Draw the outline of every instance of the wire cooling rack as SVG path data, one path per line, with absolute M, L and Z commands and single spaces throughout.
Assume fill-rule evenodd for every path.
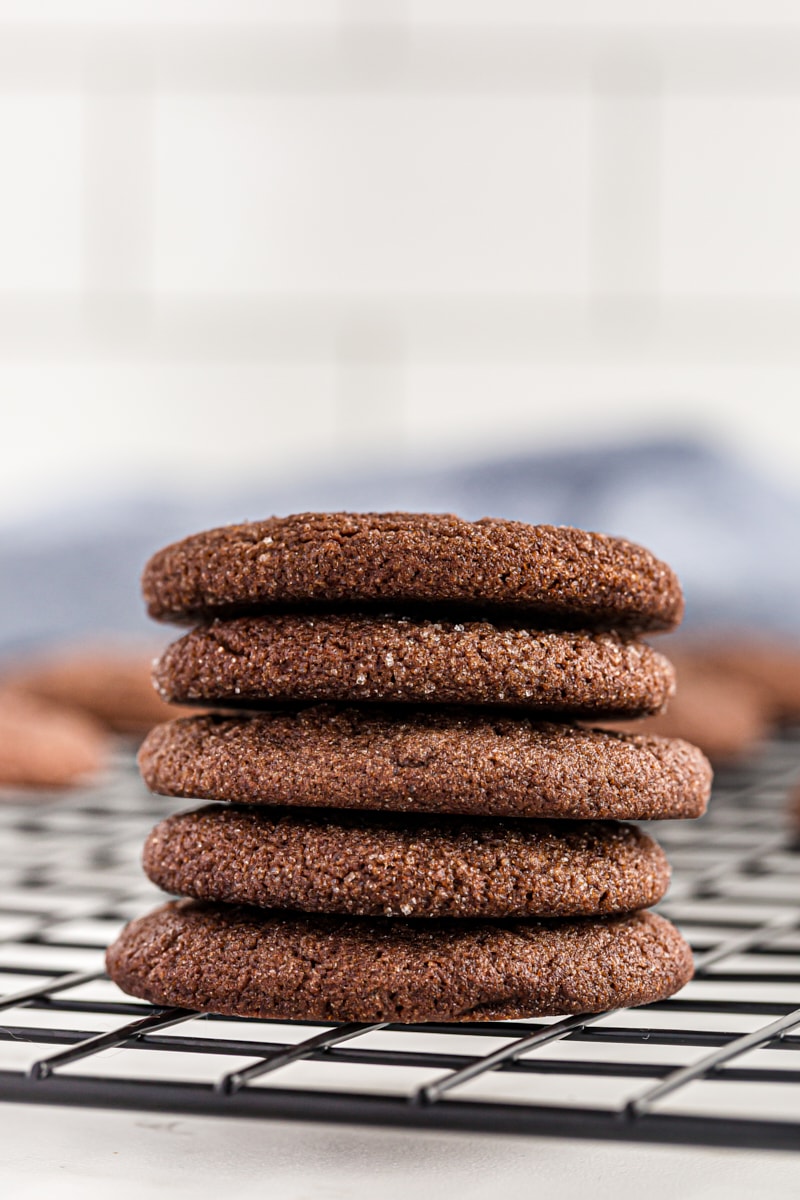
M 757 760 L 718 778 L 710 813 L 700 821 L 659 823 L 654 831 L 674 862 L 674 884 L 661 910 L 679 924 L 695 949 L 698 975 L 677 997 L 648 1007 L 563 1019 L 454 1025 L 323 1025 L 224 1018 L 150 1006 L 125 996 L 103 974 L 103 950 L 125 921 L 156 904 L 159 894 L 142 875 L 138 860 L 146 831 L 177 804 L 147 795 L 135 772 L 132 755 L 122 752 L 103 785 L 65 797 L 6 797 L 0 812 L 0 1100 L 255 1117 L 275 1117 L 632 1140 L 800 1148 L 800 850 L 785 819 L 786 794 L 800 776 L 800 731 L 765 746 Z

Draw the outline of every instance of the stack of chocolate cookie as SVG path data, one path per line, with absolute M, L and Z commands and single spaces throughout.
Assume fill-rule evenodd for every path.
M 156 619 L 198 623 L 156 663 L 155 680 L 163 699 L 231 711 L 185 718 L 155 728 L 139 754 L 144 779 L 156 793 L 215 802 L 161 822 L 145 844 L 145 871 L 161 886 L 184 897 L 129 925 L 108 953 L 108 972 L 124 990 L 153 1002 L 245 1016 L 342 1021 L 465 1021 L 593 1011 L 657 1000 L 680 988 L 692 974 L 690 949 L 669 922 L 645 910 L 665 892 L 670 869 L 659 846 L 625 820 L 698 817 L 707 805 L 711 772 L 702 754 L 684 741 L 583 728 L 579 721 L 658 712 L 674 690 L 672 666 L 637 635 L 676 626 L 683 610 L 679 585 L 669 568 L 638 546 L 598 534 L 498 520 L 467 522 L 450 516 L 326 514 L 278 518 L 203 533 L 159 552 L 146 567 L 143 591 Z

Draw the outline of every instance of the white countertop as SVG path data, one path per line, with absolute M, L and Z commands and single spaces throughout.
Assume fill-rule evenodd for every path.
M 800 1197 L 800 1157 L 794 1154 L 438 1133 L 215 1118 L 167 1117 L 144 1113 L 109 1112 L 7 1104 L 0 1107 L 0 1194 L 9 1200 L 133 1200 L 168 1197 L 172 1200 L 218 1200 L 222 1192 L 237 1200 L 397 1200 L 434 1195 L 438 1200 L 511 1200 L 553 1196 L 560 1200 L 625 1200 L 628 1196 L 653 1200 L 729 1200 L 733 1197 Z

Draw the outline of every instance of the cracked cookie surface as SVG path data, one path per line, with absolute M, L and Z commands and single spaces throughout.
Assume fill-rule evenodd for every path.
M 552 921 L 416 921 L 296 915 L 186 900 L 170 903 L 128 925 L 107 952 L 107 972 L 123 991 L 155 1004 L 244 1017 L 333 1021 L 449 1022 L 510 1019 L 597 1011 L 654 1002 L 673 994 L 692 977 L 692 955 L 687 943 L 668 921 L 647 911 L 621 916 Z
M 215 805 L 167 818 L 156 826 L 146 841 L 142 863 L 149 878 L 168 893 L 201 899 L 309 912 L 396 917 L 461 917 L 582 916 L 630 912 L 659 902 L 668 887 L 669 869 L 664 853 L 653 839 L 633 826 L 612 822 L 562 822 L 470 820 L 383 814 L 306 812 Z
M 143 590 L 151 617 L 182 621 L 302 606 L 322 610 L 433 606 L 439 611 L 522 614 L 533 624 L 575 628 L 670 629 L 679 624 L 684 606 L 679 582 L 670 568 L 647 550 L 623 539 L 576 529 L 487 518 L 472 522 L 447 514 L 401 513 L 307 513 L 228 526 L 196 534 L 157 552 L 144 569 Z
M 218 620 L 193 630 L 168 647 L 154 669 L 154 680 L 162 698 L 170 702 L 256 708 L 262 703 L 327 701 L 481 705 L 563 715 L 643 715 L 660 711 L 674 692 L 674 673 L 669 661 L 646 644 L 614 633 L 535 631 L 514 623 L 432 621 L 391 616 L 294 614 Z
M 564 724 L 540 723 L 523 716 L 488 714 L 475 710 L 424 709 L 388 710 L 377 707 L 318 706 L 246 716 L 199 716 L 171 721 L 151 731 L 139 752 L 139 767 L 151 791 L 180 798 L 271 805 L 515 817 L 634 820 L 699 817 L 705 810 L 711 787 L 711 767 L 700 751 L 685 741 L 649 735 L 612 733 Z

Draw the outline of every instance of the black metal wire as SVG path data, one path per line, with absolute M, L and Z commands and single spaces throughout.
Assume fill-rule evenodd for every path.
M 786 794 L 800 775 L 800 734 L 770 743 L 758 759 L 719 778 L 709 814 L 697 823 L 659 823 L 652 828 L 675 862 L 673 889 L 661 909 L 681 925 L 696 952 L 696 981 L 673 999 L 642 1008 L 549 1021 L 521 1021 L 452 1026 L 336 1025 L 239 1020 L 150 1007 L 123 995 L 102 974 L 102 949 L 121 922 L 153 906 L 158 895 L 143 878 L 137 861 L 145 833 L 175 804 L 145 794 L 128 753 L 122 753 L 105 785 L 67 797 L 26 797 L 0 804 L 0 1099 L 27 1102 L 428 1127 L 703 1144 L 800 1148 L 800 848 L 786 820 Z
M 220 1077 L 215 1084 L 216 1089 L 227 1095 L 237 1091 L 255 1078 L 332 1048 L 365 1033 L 384 1028 L 386 1023 L 368 1025 L 351 1023 L 338 1026 L 315 1035 L 291 1047 L 271 1051 L 269 1055 L 250 1065 Z

